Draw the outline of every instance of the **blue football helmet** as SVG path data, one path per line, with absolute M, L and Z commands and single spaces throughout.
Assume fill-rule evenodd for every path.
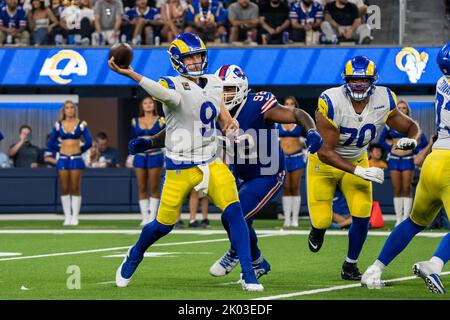
M 437 63 L 442 72 L 445 76 L 450 77 L 450 42 L 447 43 L 447 44 L 442 47 L 437 56 Z
M 169 47 L 168 52 L 170 56 L 170 60 L 173 67 L 180 75 L 182 75 L 194 77 L 198 77 L 202 75 L 206 72 L 208 64 L 207 57 L 207 50 L 205 45 L 201 39 L 196 35 L 192 33 L 182 33 L 175 38 L 171 43 Z M 194 71 L 189 71 L 188 66 L 184 64 L 184 58 L 190 55 L 196 54 L 200 53 L 202 58 L 202 62 L 200 64 L 200 70 Z
M 346 92 L 352 99 L 357 101 L 361 101 L 372 95 L 375 89 L 375 84 L 378 79 L 378 74 L 376 66 L 370 59 L 365 56 L 356 56 L 350 60 L 346 63 L 345 68 L 342 74 L 342 78 L 345 82 L 345 88 Z M 349 81 L 353 79 L 368 79 L 370 83 L 366 84 L 351 84 Z

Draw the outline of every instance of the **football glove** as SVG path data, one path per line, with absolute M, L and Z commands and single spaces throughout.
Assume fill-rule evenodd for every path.
M 415 149 L 417 145 L 417 141 L 415 139 L 407 138 L 402 138 L 398 140 L 396 147 L 396 149 L 403 150 L 411 150 Z
M 137 138 L 129 141 L 128 146 L 128 148 L 129 154 L 134 155 L 137 153 L 141 153 L 151 148 L 152 144 L 152 140 L 151 139 L 143 138 Z
M 369 181 L 375 182 L 381 184 L 382 184 L 384 180 L 384 173 L 383 169 L 374 167 L 364 168 L 360 166 L 356 166 L 354 173 L 357 176 Z
M 323 140 L 319 133 L 314 129 L 310 129 L 307 134 L 306 140 L 306 144 L 309 152 L 312 153 L 316 153 L 321 147 L 323 143 Z

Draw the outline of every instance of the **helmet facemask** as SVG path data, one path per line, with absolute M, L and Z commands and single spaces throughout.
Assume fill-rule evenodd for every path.
M 353 100 L 357 101 L 361 101 L 372 95 L 375 88 L 376 79 L 369 77 L 345 77 L 346 84 L 345 85 L 346 92 Z M 365 82 L 355 83 L 351 83 L 352 78 L 356 80 L 361 79 L 368 80 Z
M 229 84 L 224 83 L 224 102 L 225 106 L 229 111 L 233 109 L 237 106 L 239 106 L 246 100 L 248 92 L 249 92 L 248 86 L 249 85 L 243 82 L 239 84 L 235 83 Z M 234 88 L 234 91 L 231 89 Z
M 179 56 L 171 55 L 171 60 L 177 72 L 183 75 L 193 77 L 198 77 L 202 76 L 206 72 L 208 64 L 207 57 L 207 53 L 206 50 L 192 52 Z M 200 53 L 201 57 L 201 62 L 195 63 L 185 64 L 184 61 L 186 57 Z M 197 66 L 194 70 L 190 70 L 188 66 Z

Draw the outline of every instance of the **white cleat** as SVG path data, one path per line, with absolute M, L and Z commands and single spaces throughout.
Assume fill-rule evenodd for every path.
M 423 279 L 428 289 L 433 293 L 437 293 L 442 294 L 446 293 L 446 291 L 439 275 L 432 270 L 433 262 L 429 261 L 417 262 L 419 263 L 414 264 L 413 269 L 414 274 L 419 277 Z
M 127 287 L 130 281 L 131 281 L 131 276 L 129 279 L 123 278 L 121 272 L 122 272 L 122 268 L 128 257 L 131 248 L 130 248 L 127 253 L 118 269 L 117 268 L 115 281 L 117 287 Z
M 242 273 L 240 275 L 240 279 L 237 283 L 241 284 L 243 290 L 245 291 L 256 292 L 260 292 L 264 290 L 264 289 L 263 285 L 258 283 L 254 284 L 247 284 L 243 278 Z
M 381 289 L 386 284 L 381 280 L 381 276 L 382 272 L 381 270 L 378 266 L 374 265 L 371 265 L 365 272 L 362 276 L 361 281 L 361 286 L 365 286 L 369 289 Z
M 78 218 L 74 217 L 72 217 L 70 224 L 72 226 L 77 226 L 79 225 L 79 221 Z
M 228 251 L 210 267 L 209 272 L 212 276 L 219 277 L 225 276 L 229 273 L 236 267 L 239 262 L 238 256 L 229 251 Z
M 242 281 L 241 284 L 244 291 L 256 292 L 260 292 L 264 290 L 264 287 L 260 284 L 246 284 L 245 281 Z

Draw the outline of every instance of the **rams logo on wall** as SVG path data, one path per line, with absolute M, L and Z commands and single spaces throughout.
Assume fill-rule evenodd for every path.
M 65 85 L 71 82 L 73 80 L 70 78 L 61 78 L 63 77 L 67 77 L 74 74 L 81 76 L 87 76 L 87 65 L 85 60 L 82 55 L 77 52 L 73 50 L 62 50 L 57 53 L 51 57 L 46 59 L 39 74 L 42 76 L 49 76 L 51 80 L 59 84 Z M 65 66 L 63 61 L 66 61 Z
M 406 72 L 411 83 L 417 83 L 420 79 L 426 67 L 428 60 L 429 56 L 424 50 L 420 54 L 415 48 L 409 47 L 405 47 L 397 54 L 396 59 L 396 66 L 402 71 Z

